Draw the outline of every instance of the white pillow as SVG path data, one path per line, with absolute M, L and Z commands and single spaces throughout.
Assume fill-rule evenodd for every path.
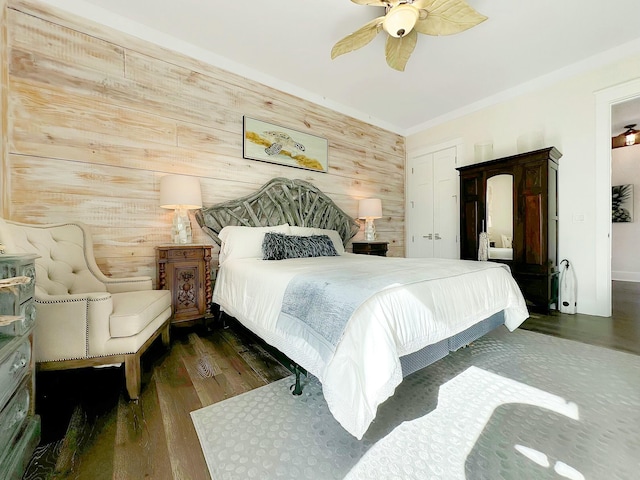
M 322 235 L 327 235 L 331 239 L 335 249 L 339 256 L 345 253 L 345 249 L 340 234 L 335 230 L 307 227 L 293 226 L 293 224 L 290 228 L 290 234 L 299 236 Z
M 502 247 L 505 248 L 512 248 L 512 238 L 511 236 L 501 235 L 502 243 Z
M 219 257 L 219 264 L 231 259 L 242 258 L 262 258 L 262 244 L 266 232 L 272 232 L 290 234 L 290 226 L 286 223 L 278 226 L 258 227 L 236 226 L 227 226 L 222 229 L 218 236 L 222 242 Z

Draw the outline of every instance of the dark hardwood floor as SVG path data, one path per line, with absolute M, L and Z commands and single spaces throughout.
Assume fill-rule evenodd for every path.
M 612 296 L 613 302 L 612 317 L 607 318 L 580 314 L 571 315 L 554 312 L 550 315 L 534 314 L 520 326 L 525 329 L 591 344 L 620 350 L 640 355 L 640 283 L 613 281 Z
M 197 480 L 210 478 L 190 416 L 191 411 L 253 389 L 289 375 L 288 371 L 248 332 L 233 321 L 229 321 L 229 329 L 214 323 L 209 331 L 201 324 L 172 330 L 172 346 L 167 350 L 157 341 L 143 357 L 143 390 L 138 403 L 126 401 L 122 368 L 87 369 L 72 371 L 39 372 L 36 377 L 36 408 L 42 419 L 42 441 L 24 477 L 30 479 L 186 479 Z M 534 315 L 522 325 L 525 329 L 633 353 L 640 354 L 640 284 L 614 282 L 614 316 L 610 318 L 554 313 L 550 315 Z

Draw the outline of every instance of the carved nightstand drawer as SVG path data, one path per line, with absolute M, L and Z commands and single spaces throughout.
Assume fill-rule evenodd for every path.
M 187 249 L 179 247 L 178 248 L 170 250 L 166 253 L 168 253 L 167 257 L 170 259 L 185 259 L 189 258 L 193 259 L 202 258 L 202 253 L 201 249 Z

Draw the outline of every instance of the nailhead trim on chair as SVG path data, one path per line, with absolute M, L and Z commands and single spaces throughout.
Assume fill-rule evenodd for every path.
M 89 339 L 88 316 L 88 309 L 89 303 L 87 300 L 86 304 L 85 313 L 85 357 L 89 357 L 89 345 L 88 347 Z
M 128 355 L 135 354 L 137 351 L 126 352 L 113 354 L 103 355 L 97 355 L 82 357 L 72 357 L 60 359 L 50 360 L 40 360 L 36 363 L 54 362 L 58 362 L 74 360 L 81 360 L 95 358 L 105 358 L 118 356 L 123 355 Z
M 86 303 L 84 324 L 85 322 L 85 356 L 73 358 L 73 359 L 92 358 L 101 357 L 104 355 L 94 356 L 90 356 L 88 350 L 89 337 L 88 318 L 88 309 L 89 301 L 96 302 L 109 300 L 109 297 L 105 298 L 95 299 L 90 300 L 85 298 L 83 299 L 56 300 L 54 301 L 43 301 L 36 299 L 35 302 L 41 304 L 53 304 L 68 303 L 79 302 L 81 301 Z M 57 360 L 48 360 L 51 361 L 63 361 L 59 359 Z

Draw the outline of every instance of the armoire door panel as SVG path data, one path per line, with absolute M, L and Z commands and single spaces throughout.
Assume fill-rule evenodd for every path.
M 543 184 L 542 177 L 543 179 L 543 169 L 546 169 L 546 165 L 527 165 L 524 170 L 525 190 L 538 190 L 542 188 Z
M 478 201 L 472 201 L 470 202 L 465 202 L 463 216 L 465 220 L 464 225 L 464 233 L 463 235 L 466 240 L 463 244 L 463 250 L 461 253 L 461 259 L 477 259 L 478 247 L 478 242 L 479 232 L 477 227 L 478 223 Z
M 524 204 L 525 208 L 524 215 L 524 244 L 525 262 L 530 265 L 542 265 L 546 263 L 544 259 L 543 239 L 542 235 L 544 230 L 543 228 L 542 209 L 542 197 L 539 193 L 538 195 L 529 195 L 524 198 Z
M 480 192 L 480 188 L 479 187 L 480 183 L 480 179 L 477 177 L 470 178 L 462 178 L 462 190 L 464 194 L 465 198 L 470 198 L 474 196 L 479 196 Z

